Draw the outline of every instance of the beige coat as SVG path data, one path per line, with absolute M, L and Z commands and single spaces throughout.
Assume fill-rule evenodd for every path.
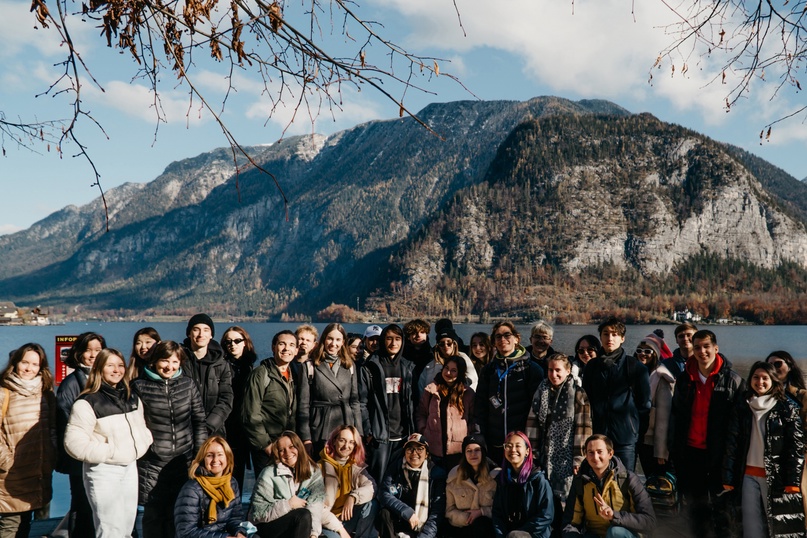
M 36 378 L 39 382 L 34 385 L 21 381 L 14 373 L 5 381 L 9 391 L 0 388 L 0 407 L 8 396 L 8 407 L 0 429 L 0 513 L 16 513 L 42 508 L 51 500 L 52 494 L 51 478 L 56 456 L 56 402 L 52 389 L 43 394 L 41 377 Z
M 459 480 L 458 467 L 454 467 L 449 473 L 446 485 L 446 511 L 445 515 L 451 525 L 458 527 L 467 526 L 469 517 L 468 511 L 479 509 L 485 517 L 492 518 L 492 506 L 497 484 L 495 479 L 499 472 L 498 468 L 491 471 L 491 479 L 483 484 L 475 484 L 471 479 Z
M 335 502 L 338 489 L 338 479 L 335 468 L 329 463 L 321 462 L 325 491 L 325 498 L 322 519 L 322 527 L 336 532 L 343 528 L 343 524 L 331 510 Z M 355 497 L 354 513 L 355 515 L 355 507 L 374 500 L 376 485 L 364 466 L 351 465 L 351 496 Z
M 648 429 L 644 438 L 644 443 L 654 447 L 654 457 L 669 460 L 668 439 L 667 440 L 675 380 L 666 366 L 660 365 L 650 374 L 651 408 Z

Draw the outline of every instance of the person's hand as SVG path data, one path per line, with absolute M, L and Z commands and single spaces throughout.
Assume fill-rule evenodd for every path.
M 296 496 L 294 496 L 288 501 L 291 509 L 303 508 L 307 506 L 307 501 Z
M 482 513 L 480 509 L 474 509 L 468 511 L 469 517 L 468 521 L 468 525 L 472 524 L 474 521 L 482 515 Z
M 666 465 L 667 460 L 663 458 L 658 458 L 657 461 L 659 465 Z
M 600 494 L 596 493 L 594 497 L 594 501 L 598 506 L 600 510 L 600 515 L 605 519 L 610 522 L 614 517 L 614 512 L 613 508 L 608 505 Z
M 342 511 L 339 517 L 340 521 L 348 521 L 352 519 L 353 515 L 353 510 L 355 503 L 355 496 L 349 495 L 346 500 L 343 506 Z
M 409 522 L 412 529 L 416 529 L 420 522 L 418 517 L 416 513 L 412 513 L 414 514 L 409 518 Z
M 573 465 L 573 474 L 576 475 L 578 474 L 580 467 L 579 465 Z
M 273 443 L 271 443 L 265 447 L 264 450 L 265 454 L 270 457 L 274 456 L 273 455 L 272 453 Z

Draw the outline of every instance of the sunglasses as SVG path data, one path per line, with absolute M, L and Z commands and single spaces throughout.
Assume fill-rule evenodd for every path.
M 225 346 L 228 346 L 233 344 L 238 345 L 246 341 L 242 338 L 235 338 L 237 339 L 226 340 L 222 342 Z
M 654 353 L 652 349 L 644 348 L 637 348 L 635 352 L 636 355 L 651 355 Z
M 596 353 L 596 349 L 592 347 L 579 347 L 577 351 L 577 354 L 594 354 Z
M 787 363 L 783 360 L 777 360 L 769 362 L 777 369 L 780 369 L 784 367 Z

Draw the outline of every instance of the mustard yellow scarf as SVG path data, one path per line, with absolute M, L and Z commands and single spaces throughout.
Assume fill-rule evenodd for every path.
M 201 486 L 204 491 L 211 499 L 208 511 L 207 524 L 211 524 L 217 521 L 217 503 L 223 503 L 224 507 L 228 506 L 235 498 L 235 494 L 231 485 L 232 474 L 226 474 L 220 477 L 206 476 L 196 476 L 195 479 Z
M 320 453 L 320 461 L 322 465 L 323 477 L 325 474 L 325 463 L 332 465 L 336 472 L 338 483 L 338 488 L 333 506 L 331 510 L 336 515 L 340 514 L 346 500 L 352 489 L 351 477 L 352 463 L 350 459 L 344 464 L 340 463 L 328 454 L 324 447 Z

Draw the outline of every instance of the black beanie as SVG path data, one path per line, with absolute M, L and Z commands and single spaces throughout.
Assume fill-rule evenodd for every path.
M 211 336 L 215 336 L 215 329 L 214 324 L 211 318 L 206 314 L 202 313 L 198 313 L 190 318 L 186 330 L 186 336 L 189 336 L 192 328 L 196 325 L 203 324 L 209 326 L 211 330 Z
M 470 434 L 463 439 L 462 446 L 463 455 L 468 445 L 475 444 L 479 445 L 482 450 L 483 460 L 487 457 L 487 448 L 486 443 L 484 437 L 480 434 Z

